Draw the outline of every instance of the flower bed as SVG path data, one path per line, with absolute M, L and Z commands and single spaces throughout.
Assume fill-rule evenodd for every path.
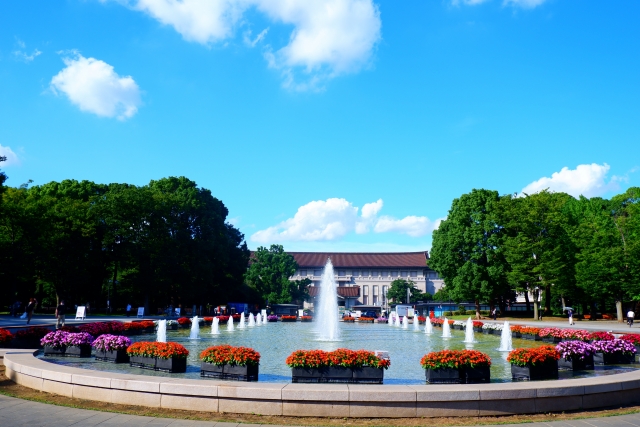
M 283 322 L 296 322 L 297 320 L 297 316 L 289 315 L 284 315 L 280 316 L 280 321 Z
M 13 338 L 13 336 L 10 331 L 9 331 L 5 329 L 0 329 L 0 347 L 4 347 L 8 345 L 11 341 Z
M 44 336 L 50 332 L 48 328 L 42 327 L 28 327 L 30 328 L 18 330 L 15 335 L 15 339 L 31 341 L 29 340 L 36 340 L 39 342 Z
M 260 354 L 252 348 L 242 347 L 233 347 L 229 345 L 220 345 L 207 348 L 200 353 L 201 364 L 201 376 L 222 379 L 229 379 L 243 381 L 258 381 Z
M 493 323 L 484 323 L 482 327 L 482 332 L 486 334 L 500 334 L 503 328 L 503 324 Z
M 483 322 L 475 320 L 473 322 L 472 320 L 473 328 L 474 332 L 482 332 L 482 328 L 484 324 L 484 322 Z
M 611 341 L 615 339 L 614 335 L 612 333 L 608 332 L 601 331 L 597 331 L 590 334 L 590 340 L 595 341 Z
M 511 351 L 506 359 L 511 365 L 512 379 L 515 381 L 549 379 L 558 378 L 558 361 L 561 356 L 554 346 L 545 345 L 535 348 L 521 348 Z
M 130 358 L 130 366 L 161 371 L 172 372 L 186 372 L 186 359 L 190 352 L 183 346 L 177 343 L 171 342 L 164 343 L 160 342 L 137 342 L 127 348 L 127 354 Z
M 383 323 L 387 324 L 389 321 L 389 319 L 385 317 L 380 317 L 376 319 L 377 323 Z
M 426 317 L 424 316 L 417 316 L 417 320 L 419 324 L 425 324 L 426 322 Z
M 358 322 L 361 323 L 374 323 L 374 320 L 376 320 L 372 317 L 366 317 L 362 316 L 358 318 Z
M 109 322 L 95 322 L 82 325 L 78 327 L 79 331 L 88 333 L 93 336 L 97 336 L 105 334 L 119 334 L 124 332 L 125 328 L 124 323 L 117 321 L 113 321 Z
M 268 315 L 267 318 L 267 322 L 277 322 L 278 320 L 278 316 L 276 315 Z
M 230 316 L 222 315 L 218 316 L 216 316 L 218 319 L 219 323 L 225 323 L 229 321 Z M 277 316 L 276 317 L 277 319 Z
M 301 316 L 300 318 L 301 322 L 311 322 L 313 321 L 313 317 L 311 316 Z
M 519 328 L 521 337 L 523 339 L 537 341 L 541 341 L 542 337 L 539 336 L 540 328 L 524 326 L 520 326 Z
M 561 328 L 541 328 L 538 334 L 542 339 L 543 342 L 554 343 L 558 343 L 562 340 L 563 334 Z
M 46 334 L 39 342 L 44 348 L 44 355 L 54 355 L 76 357 L 91 357 L 91 345 L 93 341 L 93 337 L 89 334 L 85 332 L 74 333 L 58 330 Z
M 350 316 L 347 316 L 342 318 L 343 322 L 355 322 L 355 318 Z
M 556 350 L 560 353 L 561 357 L 558 362 L 558 367 L 563 369 L 576 370 L 593 369 L 594 363 L 594 357 L 595 349 L 591 344 L 578 340 L 572 341 L 564 341 L 556 345 Z
M 239 321 L 241 318 L 241 314 L 234 314 L 230 316 L 234 319 L 234 322 Z
M 455 329 L 460 330 L 464 330 L 466 323 L 466 322 L 459 320 L 455 320 L 452 326 Z
M 476 350 L 441 350 L 443 351 L 433 352 L 424 355 L 420 362 L 425 371 L 426 379 L 427 383 L 434 384 L 486 383 L 490 382 L 490 373 L 491 359 L 485 354 Z
M 615 339 L 610 341 L 595 341 L 591 344 L 595 350 L 594 360 L 595 364 L 601 365 L 622 363 L 623 364 L 634 363 L 634 357 L 636 352 L 636 348 L 634 344 L 627 340 L 619 339 Z
M 432 325 L 435 326 L 442 327 L 443 323 L 444 323 L 444 319 L 436 318 L 432 318 L 431 321 Z
M 370 351 L 362 350 L 337 349 L 331 352 L 319 350 L 295 350 L 286 360 L 286 364 L 292 368 L 292 382 L 316 383 L 367 383 L 382 384 L 384 372 L 390 365 L 390 360 L 380 358 Z
M 94 340 L 92 346 L 95 350 L 95 359 L 115 363 L 125 363 L 130 361 L 126 351 L 131 344 L 131 340 L 124 336 L 108 334 L 103 334 Z
M 191 319 L 190 319 L 186 317 L 181 317 L 176 320 L 181 328 L 187 328 L 191 327 L 191 323 L 192 323 Z
M 156 326 L 153 321 L 146 320 L 144 321 L 137 321 L 129 322 L 124 324 L 124 332 L 129 335 L 142 333 L 145 332 L 150 332 L 154 330 Z

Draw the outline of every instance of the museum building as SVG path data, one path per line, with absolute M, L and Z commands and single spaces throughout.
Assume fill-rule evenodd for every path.
M 294 257 L 299 267 L 290 280 L 300 280 L 307 278 L 312 281 L 312 285 L 309 289 L 310 296 L 314 299 L 319 293 L 319 288 L 324 267 L 329 257 L 334 267 L 335 279 L 338 285 L 338 292 L 339 304 L 349 308 L 359 305 L 387 306 L 386 294 L 392 282 L 399 278 L 413 281 L 422 292 L 435 293 L 444 285 L 443 281 L 434 270 L 427 267 L 428 252 L 418 252 L 390 253 L 286 252 Z

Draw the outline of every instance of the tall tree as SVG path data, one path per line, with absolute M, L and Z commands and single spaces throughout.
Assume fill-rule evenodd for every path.
M 454 200 L 447 217 L 433 233 L 433 243 L 428 263 L 444 280 L 447 291 L 455 301 L 470 300 L 475 302 L 476 318 L 480 318 L 480 303 L 494 304 L 499 297 L 509 292 L 506 276 L 508 266 L 500 249 L 501 226 L 498 222 L 499 196 L 497 192 L 481 189 L 476 189 Z
M 391 282 L 390 286 L 387 293 L 387 298 L 397 304 L 401 304 L 405 302 L 407 298 L 407 291 L 409 291 L 409 302 L 414 303 L 420 301 L 426 301 L 432 298 L 430 294 L 421 292 L 420 290 L 412 280 L 407 280 L 402 278 L 398 278 Z

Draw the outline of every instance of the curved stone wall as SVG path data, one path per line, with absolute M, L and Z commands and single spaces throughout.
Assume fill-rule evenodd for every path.
M 480 384 L 474 385 L 384 385 L 252 383 L 186 379 L 110 373 L 62 366 L 40 360 L 31 352 L 8 351 L 4 358 L 7 376 L 18 384 L 34 389 L 75 398 L 121 404 L 186 410 L 271 415 L 337 417 L 424 417 L 506 415 L 591 409 L 640 403 L 640 370 L 615 375 L 556 381 Z

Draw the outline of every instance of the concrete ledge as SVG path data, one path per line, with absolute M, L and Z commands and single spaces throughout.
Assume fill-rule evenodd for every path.
M 7 377 L 19 384 L 33 389 L 81 399 L 130 405 L 201 411 L 274 415 L 333 417 L 423 417 L 501 415 L 592 409 L 613 406 L 640 404 L 640 370 L 620 374 L 590 378 L 555 381 L 481 384 L 471 385 L 376 385 L 330 384 L 244 383 L 225 381 L 156 377 L 142 375 L 114 374 L 56 365 L 36 358 L 33 351 L 7 350 L 3 359 Z

